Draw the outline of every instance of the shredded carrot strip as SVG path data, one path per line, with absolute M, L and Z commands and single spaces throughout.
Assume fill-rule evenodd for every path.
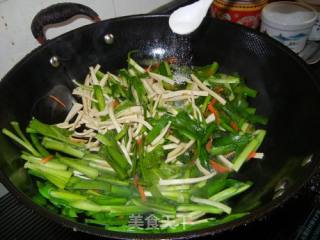
M 48 97 L 50 98 L 54 101 L 58 103 L 61 107 L 66 108 L 66 106 L 58 97 L 51 95 Z
M 138 188 L 138 189 L 141 199 L 143 200 L 141 201 L 146 201 L 147 200 L 146 197 L 144 190 L 144 189 L 139 183 Z
M 139 178 L 138 175 L 135 175 L 134 180 L 134 185 L 136 186 L 142 200 L 142 201 L 146 201 L 147 200 L 146 197 L 144 190 L 144 189 L 139 182 Z
M 140 145 L 142 144 L 142 138 L 138 138 L 140 139 L 137 139 L 137 144 Z
M 120 104 L 118 100 L 117 99 L 112 102 L 112 106 L 114 109 Z
M 48 155 L 48 156 L 40 160 L 41 163 L 45 164 L 50 161 L 53 157 L 53 155 Z
M 214 113 L 214 115 L 216 119 L 217 124 L 220 124 L 221 120 L 218 112 L 214 107 L 215 102 L 216 104 L 216 99 L 212 99 L 210 103 L 208 105 L 208 109 L 213 115 Z
M 138 175 L 135 175 L 134 180 L 134 185 L 137 187 L 139 183 L 139 179 Z
M 205 146 L 207 151 L 210 152 L 210 151 L 212 147 L 212 142 L 213 142 L 212 138 L 210 138 L 206 145 L 207 146 Z
M 226 167 L 219 164 L 212 160 L 208 161 L 210 162 L 211 167 L 219 173 L 226 173 L 231 171 L 230 169 Z
M 256 153 L 255 151 L 254 151 L 250 153 L 247 158 L 249 160 L 255 157 Z
M 214 98 L 212 98 L 210 102 L 210 103 L 212 106 L 218 101 Z
M 231 122 L 231 126 L 235 131 L 239 131 L 239 127 L 238 126 L 235 122 Z

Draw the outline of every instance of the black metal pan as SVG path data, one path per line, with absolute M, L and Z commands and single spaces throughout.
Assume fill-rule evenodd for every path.
M 266 36 L 238 25 L 207 18 L 198 30 L 187 37 L 178 37 L 171 32 L 168 25 L 168 16 L 158 15 L 146 15 L 123 17 L 99 22 L 97 15 L 86 8 L 68 4 L 64 4 L 54 8 L 50 8 L 40 14 L 33 24 L 34 35 L 45 43 L 21 60 L 0 82 L 0 128 L 8 127 L 10 121 L 15 120 L 26 125 L 33 115 L 49 122 L 56 122 L 62 120 L 66 113 L 61 112 L 46 100 L 46 96 L 55 91 L 67 103 L 71 103 L 72 79 L 83 80 L 89 65 L 101 64 L 104 70 L 113 70 L 125 66 L 128 51 L 137 49 L 144 54 L 140 60 L 148 58 L 164 58 L 174 55 L 178 57 L 191 53 L 193 65 L 202 65 L 210 63 L 214 60 L 219 62 L 225 72 L 236 72 L 245 78 L 250 86 L 258 90 L 259 95 L 252 103 L 259 113 L 268 117 L 267 136 L 262 150 L 266 153 L 262 161 L 250 161 L 237 177 L 241 179 L 251 180 L 255 183 L 251 189 L 233 202 L 234 211 L 250 211 L 249 215 L 235 221 L 195 231 L 175 234 L 165 234 L 149 235 L 111 232 L 97 227 L 74 222 L 53 213 L 33 203 L 31 198 L 36 191 L 36 187 L 23 168 L 23 161 L 19 159 L 19 149 L 1 134 L 0 137 L 0 179 L 12 194 L 32 210 L 67 227 L 95 235 L 117 238 L 188 238 L 229 231 L 238 226 L 246 224 L 262 217 L 283 203 L 301 188 L 319 167 L 320 133 L 320 95 L 318 83 L 303 61 L 288 49 Z M 98 22 L 80 28 L 46 42 L 42 30 L 45 25 L 63 20 L 79 13 L 88 15 Z M 65 14 L 61 17 L 61 11 Z

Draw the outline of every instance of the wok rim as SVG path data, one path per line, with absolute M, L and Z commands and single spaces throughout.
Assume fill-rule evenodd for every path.
M 229 222 L 197 230 L 174 233 L 129 233 L 106 230 L 101 227 L 97 227 L 83 223 L 74 222 L 60 215 L 51 212 L 45 208 L 36 204 L 23 192 L 14 186 L 4 172 L 0 169 L 0 181 L 17 200 L 32 211 L 33 210 L 39 215 L 60 225 L 70 229 L 101 237 L 107 237 L 117 239 L 126 239 L 130 238 L 135 239 L 190 239 L 196 237 L 200 237 L 218 234 L 253 222 L 263 217 L 270 215 L 271 212 L 282 205 L 295 194 L 299 192 L 304 185 L 317 173 L 320 166 L 320 155 L 315 155 L 306 167 L 311 170 L 305 170 L 310 172 L 309 176 L 294 187 L 296 188 L 286 193 L 282 196 L 262 206 L 255 209 L 245 216 Z M 52 44 L 67 35 L 71 34 L 76 31 L 86 31 L 87 28 L 107 22 L 116 22 L 127 21 L 133 19 L 162 18 L 168 18 L 169 14 L 140 14 L 121 17 L 112 18 L 80 27 L 49 40 L 44 44 L 39 46 L 30 52 L 12 67 L 0 82 L 0 88 L 2 83 L 10 79 L 11 75 L 18 71 L 21 66 L 43 48 Z M 232 25 L 235 30 L 244 30 L 263 39 L 287 55 L 298 64 L 317 88 L 320 95 L 320 88 L 315 76 L 304 61 L 288 48 L 282 45 L 281 43 L 262 33 L 245 27 L 241 25 L 208 17 L 206 17 L 206 21 L 222 22 L 226 25 Z

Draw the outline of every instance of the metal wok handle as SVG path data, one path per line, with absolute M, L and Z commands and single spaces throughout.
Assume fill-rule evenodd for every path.
M 41 10 L 32 20 L 31 29 L 33 35 L 37 40 L 41 44 L 45 43 L 46 39 L 45 33 L 44 31 L 46 26 L 51 24 L 55 24 L 63 22 L 77 15 L 84 15 L 96 22 L 101 21 L 98 15 L 95 11 L 88 7 L 84 5 L 76 3 L 58 3 Z

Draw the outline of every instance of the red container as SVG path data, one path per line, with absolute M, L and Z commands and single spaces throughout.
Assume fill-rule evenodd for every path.
M 212 16 L 216 18 L 233 22 L 255 29 L 259 27 L 262 8 L 268 3 L 268 0 L 215 0 L 211 8 L 211 12 Z

